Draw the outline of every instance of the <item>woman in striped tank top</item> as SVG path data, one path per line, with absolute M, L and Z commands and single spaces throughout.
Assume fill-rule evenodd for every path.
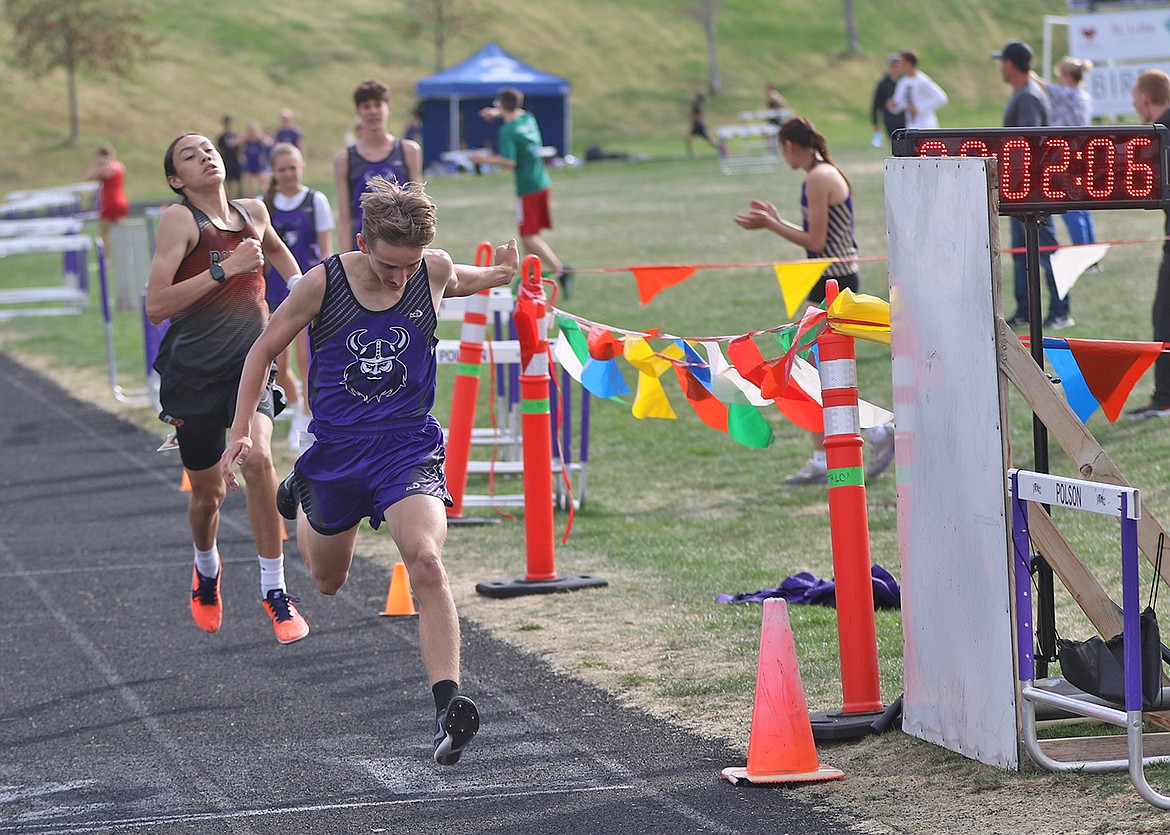
M 798 225 L 781 217 L 775 205 L 767 201 L 751 200 L 749 211 L 735 215 L 735 222 L 744 229 L 768 229 L 785 239 L 805 249 L 808 258 L 841 258 L 828 267 L 809 294 L 808 301 L 819 305 L 825 300 L 825 282 L 832 277 L 841 289 L 859 290 L 860 280 L 857 264 L 858 250 L 854 235 L 854 219 L 851 183 L 831 159 L 824 136 L 805 118 L 794 118 L 782 124 L 778 137 L 783 158 L 792 170 L 801 169 L 807 173 L 801 192 L 802 223 Z M 887 425 L 867 430 L 866 438 L 872 448 L 867 455 L 866 477 L 871 479 L 884 471 L 893 457 L 893 430 Z M 801 485 L 827 483 L 827 463 L 823 446 L 823 433 L 813 433 L 813 456 L 801 470 L 785 479 L 786 483 Z

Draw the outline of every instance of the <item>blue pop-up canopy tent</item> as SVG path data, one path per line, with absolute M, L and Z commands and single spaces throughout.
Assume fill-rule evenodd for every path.
M 524 94 L 524 108 L 536 117 L 546 146 L 555 146 L 560 157 L 570 153 L 571 137 L 571 112 L 570 85 L 567 80 L 532 68 L 507 53 L 493 41 L 467 59 L 417 83 L 416 91 L 423 123 L 423 168 L 439 159 L 441 152 L 463 148 L 495 147 L 495 137 L 501 122 L 485 120 L 478 115 L 483 107 L 490 106 L 501 89 L 511 86 Z

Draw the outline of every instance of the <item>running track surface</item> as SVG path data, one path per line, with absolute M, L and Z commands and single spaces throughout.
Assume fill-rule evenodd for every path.
M 378 618 L 389 573 L 359 555 L 346 588 L 332 599 L 314 591 L 292 544 L 286 549 L 289 583 L 313 629 L 308 639 L 289 646 L 278 646 L 259 603 L 258 574 L 242 496 L 229 497 L 221 524 L 225 621 L 218 635 L 200 633 L 189 616 L 190 547 L 177 453 L 154 453 L 165 431 L 148 432 L 82 402 L 0 355 L 0 833 L 453 833 L 765 833 L 794 835 L 851 832 L 849 824 L 813 807 L 797 787 L 735 787 L 720 778 L 721 767 L 743 764 L 743 756 L 618 704 L 608 694 L 570 679 L 464 623 L 464 690 L 476 699 L 485 722 L 460 765 L 440 768 L 431 760 L 433 707 L 418 651 L 415 618 Z

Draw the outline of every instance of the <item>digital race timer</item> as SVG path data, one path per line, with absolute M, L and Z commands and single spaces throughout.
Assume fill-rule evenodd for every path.
M 907 129 L 895 131 L 892 142 L 894 157 L 993 157 L 998 163 L 999 210 L 1001 214 L 1055 213 L 1074 210 L 1134 208 L 1153 209 L 1166 207 L 1170 202 L 1170 133 L 1163 125 L 948 129 L 931 130 Z

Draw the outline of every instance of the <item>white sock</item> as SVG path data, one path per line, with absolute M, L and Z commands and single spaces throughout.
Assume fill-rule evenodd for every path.
M 202 551 L 196 547 L 194 549 L 194 559 L 196 570 L 204 577 L 214 578 L 219 573 L 221 562 L 217 546 L 214 542 L 210 550 Z
M 827 457 L 826 452 L 822 449 L 814 450 L 811 461 L 817 466 L 821 468 L 827 468 Z
M 284 563 L 283 554 L 275 558 L 269 558 L 257 557 L 260 565 L 260 581 L 262 598 L 266 597 L 269 591 L 276 589 L 285 590 Z

